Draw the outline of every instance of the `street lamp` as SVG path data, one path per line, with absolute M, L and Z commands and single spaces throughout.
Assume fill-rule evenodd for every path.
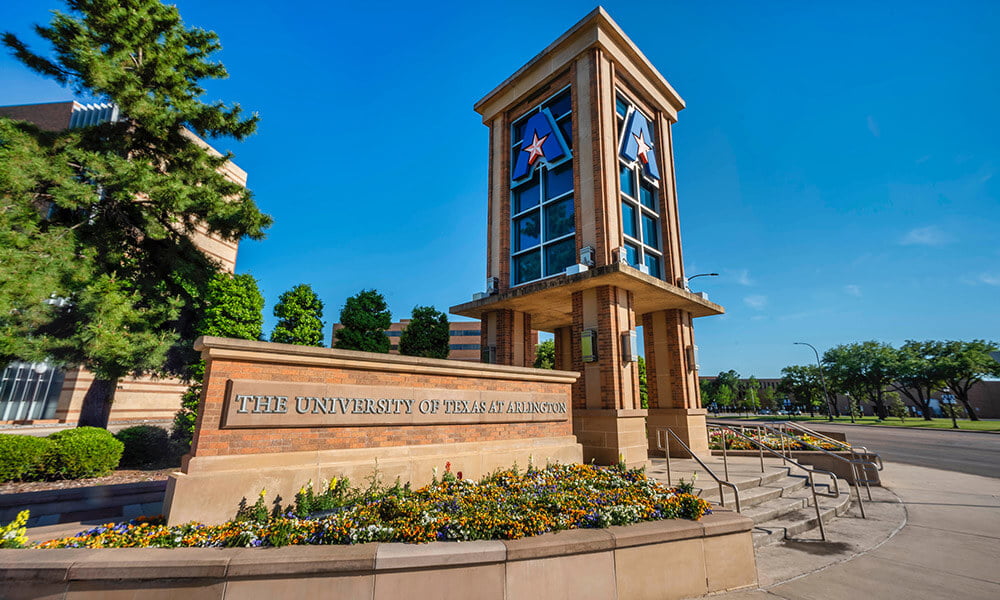
M 708 276 L 713 277 L 720 275 L 717 273 L 701 273 L 688 277 L 684 277 L 685 290 L 690 291 L 689 284 L 690 280 L 700 277 Z
M 950 412 L 953 423 L 953 429 L 959 429 L 958 424 L 957 426 L 956 411 L 955 396 L 950 393 L 950 388 L 944 387 L 942 390 L 942 401 L 946 404 L 950 404 Z
M 821 381 L 828 406 L 828 419 L 831 423 L 834 419 L 833 414 L 833 406 L 831 405 L 829 393 L 826 384 L 817 349 L 812 344 L 801 342 L 794 342 L 793 345 L 805 345 L 813 349 L 816 359 L 817 366 L 820 374 Z M 852 423 L 853 421 L 853 410 L 852 412 Z

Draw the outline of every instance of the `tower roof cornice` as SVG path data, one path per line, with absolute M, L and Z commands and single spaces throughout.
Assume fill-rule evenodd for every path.
M 591 12 L 476 103 L 473 108 L 483 117 L 483 122 L 487 123 L 500 112 L 534 90 L 541 83 L 551 76 L 563 70 L 582 53 L 593 48 L 598 48 L 605 52 L 611 60 L 627 72 L 646 95 L 648 100 L 665 112 L 675 121 L 677 112 L 685 107 L 684 101 L 649 60 L 629 38 L 603 7 L 598 6 Z

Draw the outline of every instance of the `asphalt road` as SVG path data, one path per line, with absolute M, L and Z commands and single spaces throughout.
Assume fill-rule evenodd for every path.
M 881 455 L 883 460 L 989 477 L 1000 478 L 1000 434 L 991 433 L 957 432 L 945 430 L 925 430 L 870 426 L 843 425 L 823 423 L 804 423 L 804 425 L 818 431 L 837 431 L 845 433 L 850 443 L 863 446 Z

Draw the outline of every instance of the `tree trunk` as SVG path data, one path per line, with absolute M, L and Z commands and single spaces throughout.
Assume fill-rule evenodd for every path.
M 89 426 L 103 428 L 107 428 L 113 398 L 117 385 L 117 380 L 95 378 L 91 384 L 84 398 L 80 416 L 77 426 Z
M 882 390 L 877 390 L 872 398 L 874 406 L 873 407 L 873 411 L 881 421 L 888 418 L 888 412 L 885 405 Z
M 967 398 L 967 393 L 957 393 L 956 396 L 966 409 L 968 417 L 971 421 L 979 421 L 980 419 L 976 414 L 973 409 Z

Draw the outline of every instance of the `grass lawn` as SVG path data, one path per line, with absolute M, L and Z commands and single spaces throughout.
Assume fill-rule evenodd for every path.
M 902 424 L 898 418 L 890 418 L 880 423 L 875 416 L 856 417 L 857 424 L 870 425 L 882 425 L 912 427 L 917 428 L 952 429 L 952 422 L 950 418 L 937 418 L 927 421 L 920 417 L 906 418 Z M 829 422 L 826 416 L 810 417 L 806 415 L 795 416 L 773 415 L 763 416 L 721 416 L 717 418 L 771 421 L 795 421 L 800 422 L 823 423 Z M 971 421 L 964 419 L 958 419 L 959 430 L 994 431 L 1000 432 L 1000 420 L 989 420 Z M 834 423 L 851 425 L 850 417 L 839 417 L 834 419 Z

